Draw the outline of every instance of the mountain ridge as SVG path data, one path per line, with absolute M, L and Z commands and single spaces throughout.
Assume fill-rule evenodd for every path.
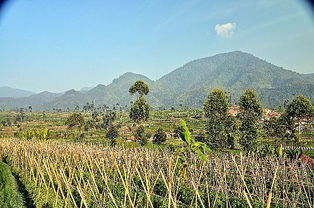
M 36 94 L 36 93 L 31 91 L 19 89 L 6 86 L 2 86 L 1 88 L 0 86 L 0 97 L 27 97 L 31 95 Z
M 93 88 L 86 91 L 81 91 L 69 90 L 62 94 L 52 93 L 42 99 L 37 99 L 38 103 L 29 101 L 25 98 L 21 100 L 15 98 L 7 99 L 0 98 L 0 105 L 5 105 L 10 109 L 26 105 L 34 104 L 34 110 L 50 110 L 53 108 L 68 108 L 72 109 L 77 105 L 82 106 L 87 102 L 94 103 L 98 106 L 105 104 L 111 106 L 118 104 L 121 106 L 129 105 L 134 98 L 128 92 L 129 87 L 137 80 L 142 80 L 148 84 L 150 88 L 150 92 L 147 97 L 152 106 L 157 107 L 169 107 L 181 105 L 194 106 L 201 106 L 209 91 L 215 88 L 220 88 L 224 90 L 232 97 L 232 101 L 236 102 L 245 89 L 252 88 L 256 90 L 260 100 L 264 106 L 270 107 L 283 104 L 284 100 L 290 99 L 296 94 L 304 94 L 314 103 L 314 74 L 302 74 L 288 70 L 270 63 L 249 53 L 238 51 L 223 53 L 194 60 L 187 63 L 160 78 L 155 81 L 143 75 L 131 72 L 127 72 L 116 78 L 108 85 L 100 84 Z

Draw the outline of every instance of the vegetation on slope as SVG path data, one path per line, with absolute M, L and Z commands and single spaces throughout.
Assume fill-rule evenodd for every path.
M 18 190 L 18 186 L 13 175 L 12 174 L 8 165 L 2 162 L 0 162 L 0 207 L 3 208 L 23 208 L 24 204 L 22 196 L 19 192 Z
M 0 106 L 6 106 L 6 109 L 13 109 L 17 107 L 27 107 L 31 105 L 37 110 L 53 110 L 51 108 L 74 109 L 76 104 L 82 107 L 86 102 L 95 103 L 95 105 L 100 106 L 105 104 L 111 106 L 118 103 L 122 106 L 129 105 L 131 97 L 127 92 L 128 87 L 137 80 L 142 80 L 150 86 L 150 93 L 146 99 L 155 107 L 163 106 L 168 107 L 183 105 L 188 106 L 201 106 L 209 91 L 215 88 L 220 88 L 232 95 L 232 101 L 236 101 L 247 88 L 252 88 L 256 90 L 259 98 L 264 106 L 272 106 L 283 105 L 284 101 L 290 99 L 295 95 L 302 94 L 308 97 L 314 103 L 314 97 L 313 93 L 314 83 L 313 74 L 301 74 L 278 67 L 254 56 L 250 54 L 238 51 L 225 53 L 192 61 L 164 76 L 156 81 L 151 80 L 143 75 L 132 73 L 126 73 L 108 85 L 99 85 L 92 89 L 86 92 L 80 92 L 71 90 L 63 95 L 56 94 L 52 94 L 48 97 L 43 94 L 39 94 L 26 98 L 0 98 Z

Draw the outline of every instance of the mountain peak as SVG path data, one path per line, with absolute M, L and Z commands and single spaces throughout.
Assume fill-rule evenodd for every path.
M 134 82 L 138 80 L 142 80 L 146 82 L 152 82 L 152 80 L 151 80 L 147 77 L 143 75 L 131 72 L 127 72 L 117 78 L 113 80 L 112 84 L 116 84 L 122 82 Z

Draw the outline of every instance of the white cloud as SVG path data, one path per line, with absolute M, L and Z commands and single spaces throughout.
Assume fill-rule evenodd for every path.
M 235 28 L 236 30 L 236 23 L 227 23 L 223 24 L 217 24 L 214 29 L 215 29 L 217 35 L 223 38 L 227 38 L 232 36 L 234 33 Z

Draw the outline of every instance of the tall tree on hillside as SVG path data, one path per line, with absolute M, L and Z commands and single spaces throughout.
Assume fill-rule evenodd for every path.
M 291 102 L 287 104 L 284 115 L 287 124 L 288 128 L 291 132 L 292 136 L 295 137 L 296 129 L 295 124 L 294 126 L 294 121 L 298 122 L 297 128 L 300 134 L 301 126 L 301 122 L 303 118 L 310 119 L 308 120 L 313 119 L 314 115 L 314 108 L 310 101 L 304 96 L 302 95 L 298 95 L 300 96 L 295 97 Z
M 106 129 L 107 128 L 115 121 L 116 117 L 116 112 L 114 111 L 106 111 L 105 115 L 103 116 L 103 120 L 102 127 Z
M 209 94 L 208 98 L 205 102 L 204 107 L 205 116 L 207 117 L 207 125 L 206 129 L 208 134 L 208 139 L 207 143 L 210 147 L 222 149 L 223 148 L 234 148 L 234 139 L 233 134 L 236 130 L 235 119 L 228 112 L 229 103 L 227 97 L 223 91 L 219 89 L 215 89 Z
M 147 120 L 149 116 L 149 113 L 150 107 L 148 103 L 144 98 L 144 95 L 146 95 L 149 93 L 149 89 L 147 84 L 140 80 L 138 81 L 137 81 L 130 87 L 129 91 L 132 95 L 138 92 L 139 96 L 135 102 L 133 103 L 132 103 L 129 116 L 135 123 L 139 123 L 144 120 Z
M 241 126 L 240 128 L 241 134 L 240 143 L 243 148 L 248 151 L 253 150 L 256 146 L 256 140 L 258 136 L 258 129 L 259 131 L 258 122 L 262 114 L 262 108 L 256 96 L 256 92 L 252 89 L 247 89 L 243 95 L 240 98 L 239 104 L 240 108 L 240 114 L 239 114 L 241 122 Z
M 137 93 L 141 96 L 147 95 L 149 93 L 149 89 L 148 85 L 141 80 L 136 81 L 131 87 L 130 86 L 129 93 L 133 94 Z
M 111 124 L 108 129 L 107 134 L 106 132 L 106 137 L 109 138 L 110 142 L 110 144 L 113 148 L 115 146 L 117 142 L 116 143 L 116 138 L 117 138 L 119 134 L 118 130 L 115 126 Z
M 145 136 L 145 132 L 144 125 L 143 127 L 142 125 L 138 127 L 135 134 L 137 141 L 140 141 L 138 142 L 142 145 L 140 146 L 145 146 L 147 143 L 147 137 Z

